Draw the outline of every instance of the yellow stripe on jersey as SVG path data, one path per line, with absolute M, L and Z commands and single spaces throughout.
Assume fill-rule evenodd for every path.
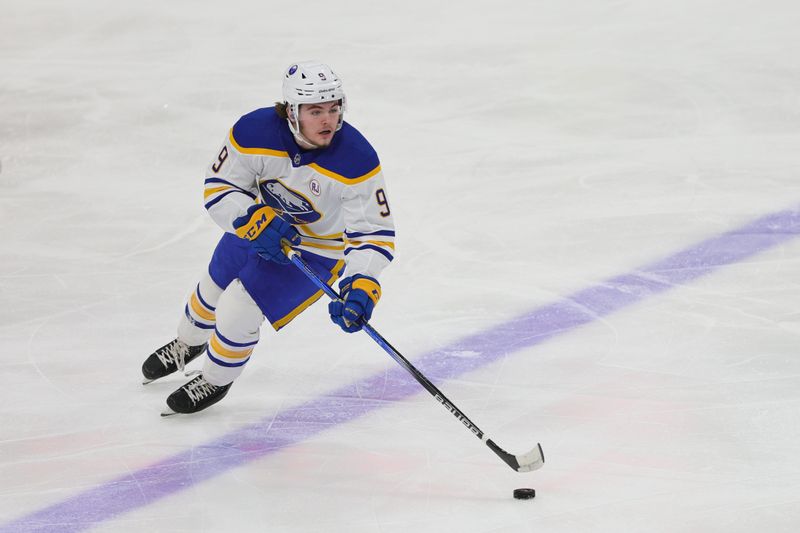
M 219 192 L 226 190 L 232 189 L 234 187 L 228 186 L 221 186 L 213 188 L 209 189 L 204 190 L 204 199 L 206 199 L 210 196 Z
M 362 241 L 348 240 L 348 245 L 352 245 L 356 246 L 364 244 L 373 244 L 379 246 L 384 246 L 395 250 L 395 246 L 393 242 L 383 241 L 372 241 L 374 240 Z
M 190 304 L 192 309 L 197 315 L 205 320 L 210 321 L 215 321 L 215 313 L 211 312 L 204 307 L 199 301 L 197 297 L 196 293 L 193 293 L 190 300 Z
M 216 354 L 233 359 L 243 359 L 249 356 L 255 347 L 250 347 L 243 350 L 231 350 L 226 348 L 221 345 L 216 335 L 212 335 L 210 341 L 210 345 Z
M 344 233 L 339 233 L 328 235 L 321 235 L 317 234 L 305 225 L 295 227 L 299 232 L 313 238 L 329 240 L 341 239 Z
M 233 128 L 230 129 L 229 140 L 234 148 L 241 153 L 252 155 L 265 155 L 288 158 L 289 157 L 288 152 L 284 151 L 274 150 L 266 148 L 247 148 L 243 147 L 237 143 L 233 135 Z
M 314 163 L 310 163 L 308 166 L 321 174 L 340 182 L 347 184 L 355 184 L 363 182 L 378 174 L 381 170 L 380 165 L 376 166 L 373 170 L 359 177 L 353 178 L 348 178 L 324 168 Z
M 336 245 L 327 245 L 319 244 L 311 242 L 304 240 L 301 241 L 301 246 L 305 246 L 315 248 L 327 250 L 331 250 L 335 251 L 344 250 L 345 246 L 344 244 Z

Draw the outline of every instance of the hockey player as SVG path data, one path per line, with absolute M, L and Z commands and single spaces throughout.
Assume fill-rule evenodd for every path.
M 356 129 L 343 120 L 347 104 L 341 81 L 328 65 L 310 61 L 290 65 L 283 78 L 283 101 L 273 107 L 256 110 L 238 119 L 205 174 L 205 206 L 213 220 L 225 231 L 214 252 L 208 268 L 186 303 L 176 339 L 155 351 L 142 365 L 145 383 L 166 376 L 205 353 L 202 373 L 167 397 L 168 414 L 198 412 L 221 400 L 245 367 L 259 338 L 259 330 L 265 316 L 276 332 L 323 295 L 284 255 L 281 243 L 289 243 L 330 286 L 342 275 L 339 286 L 343 301 L 329 303 L 330 319 L 347 332 L 359 331 L 382 295 L 378 276 L 393 258 L 395 231 L 377 153 Z

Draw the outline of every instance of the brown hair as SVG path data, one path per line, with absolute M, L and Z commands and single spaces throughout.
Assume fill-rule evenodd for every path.
M 280 118 L 286 119 L 288 118 L 287 107 L 287 103 L 285 102 L 275 102 L 275 105 L 274 105 L 276 112 Z

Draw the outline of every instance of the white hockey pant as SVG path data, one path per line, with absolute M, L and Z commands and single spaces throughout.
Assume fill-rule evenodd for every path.
M 264 319 L 263 313 L 237 278 L 221 293 L 216 308 L 216 327 L 211 335 L 203 369 L 203 376 L 209 383 L 219 386 L 228 384 L 235 380 L 243 371 L 259 338 L 259 332 Z

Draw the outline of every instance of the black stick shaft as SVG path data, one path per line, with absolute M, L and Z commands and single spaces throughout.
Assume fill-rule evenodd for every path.
M 364 331 L 398 363 L 405 369 L 442 405 L 478 438 L 486 443 L 490 449 L 513 469 L 517 471 L 526 471 L 539 468 L 544 461 L 540 445 L 538 445 L 538 455 L 536 449 L 525 456 L 530 462 L 521 465 L 519 460 L 516 456 L 505 451 L 490 439 L 486 437 L 482 430 L 474 423 L 452 402 L 423 374 L 369 324 L 365 322 L 363 326 Z M 284 251 L 294 265 L 301 269 L 311 281 L 333 300 L 341 300 L 341 296 L 331 287 L 326 284 L 305 262 L 297 252 L 286 246 Z

